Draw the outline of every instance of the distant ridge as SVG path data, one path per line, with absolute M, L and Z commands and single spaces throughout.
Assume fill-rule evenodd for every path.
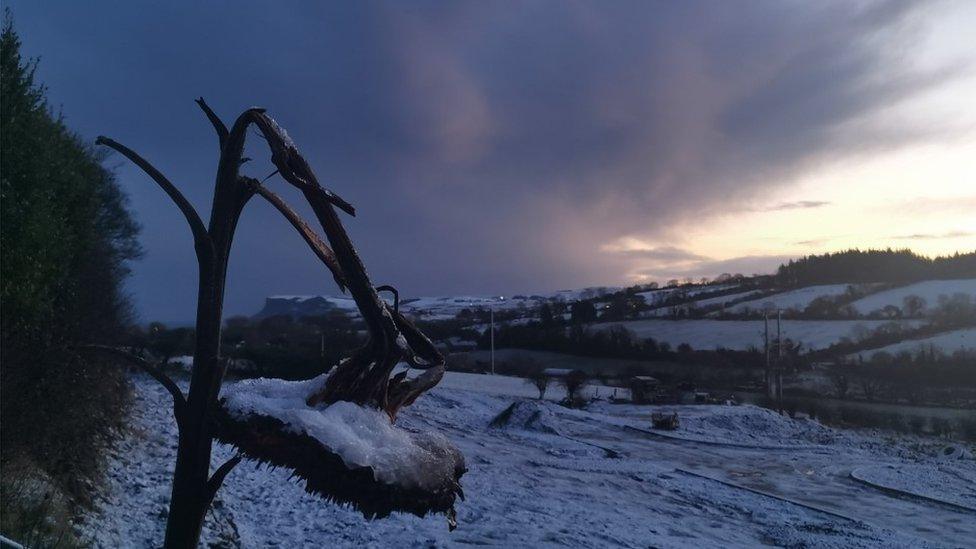
M 430 320 L 441 320 L 454 318 L 458 313 L 465 309 L 471 310 L 492 308 L 497 311 L 536 307 L 548 300 L 561 298 L 567 301 L 597 297 L 619 291 L 616 287 L 599 287 L 576 290 L 564 290 L 543 294 L 504 296 L 479 296 L 471 295 L 401 298 L 400 305 L 401 309 L 415 316 Z M 276 316 L 291 316 L 295 318 L 326 315 L 335 312 L 342 312 L 352 315 L 358 315 L 357 307 L 351 297 L 341 296 L 303 295 L 274 295 L 266 298 L 264 306 L 255 316 L 256 320 Z
M 314 295 L 310 296 L 288 295 L 278 295 L 267 297 L 263 308 L 254 317 L 260 319 L 276 316 L 291 316 L 297 318 L 308 316 L 322 316 L 337 311 L 352 313 L 358 311 L 352 298 Z

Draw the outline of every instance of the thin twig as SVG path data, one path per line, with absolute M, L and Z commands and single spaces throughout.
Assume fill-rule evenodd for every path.
M 276 169 L 267 176 L 261 181 L 262 184 L 275 175 L 279 173 L 279 170 Z
M 105 345 L 90 344 L 73 347 L 78 350 L 89 350 L 105 352 L 127 360 L 144 371 L 163 386 L 172 396 L 174 408 L 174 413 L 178 426 L 181 426 L 186 400 L 181 390 L 173 380 L 159 369 L 158 365 L 154 365 L 145 359 L 122 348 Z
M 223 122 L 209 106 L 202 97 L 195 100 L 195 101 L 204 112 L 214 128 L 218 136 L 220 146 L 222 148 L 227 138 L 229 132 L 226 126 Z

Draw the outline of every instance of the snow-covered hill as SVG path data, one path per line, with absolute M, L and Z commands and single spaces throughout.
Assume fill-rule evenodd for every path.
M 760 408 L 715 406 L 662 407 L 596 404 L 586 411 L 569 410 L 550 402 L 508 396 L 509 382 L 497 384 L 492 377 L 449 373 L 443 384 L 402 412 L 399 422 L 410 430 L 435 430 L 448 436 L 466 455 L 468 470 L 462 480 L 467 500 L 457 505 L 459 528 L 449 533 L 444 517 L 395 516 L 370 522 L 357 513 L 309 496 L 287 470 L 269 468 L 245 461 L 229 474 L 208 516 L 203 538 L 210 547 L 451 547 L 472 545 L 498 547 L 755 547 L 759 546 L 888 548 L 965 547 L 976 537 L 976 463 L 961 458 L 950 462 L 939 457 L 946 441 L 912 438 L 896 439 L 874 433 L 837 431 L 808 420 L 794 420 Z M 107 490 L 77 526 L 93 547 L 158 547 L 162 540 L 174 453 L 175 429 L 166 392 L 143 374 L 137 376 L 132 430 L 111 455 Z M 682 425 L 677 432 L 661 433 L 648 430 L 651 411 L 677 411 Z M 488 423 L 515 401 L 519 402 L 506 425 L 494 428 Z M 927 476 L 880 474 L 886 466 L 895 472 L 907 467 L 925 471 Z M 956 486 L 955 493 L 943 503 L 930 486 Z M 213 462 L 220 463 L 234 454 L 232 448 L 217 444 Z M 855 470 L 870 481 L 877 480 L 888 492 L 849 478 Z
M 691 310 L 710 310 L 724 306 L 724 312 L 736 314 L 773 310 L 792 312 L 802 311 L 820 297 L 838 298 L 847 293 L 852 286 L 847 284 L 818 285 L 782 291 L 768 288 L 760 290 L 740 283 L 730 283 L 657 289 L 638 293 L 652 308 L 638 312 L 640 320 L 593 324 L 593 330 L 622 325 L 640 337 L 669 343 L 673 348 L 684 342 L 699 350 L 727 349 L 740 350 L 762 346 L 763 328 L 761 320 L 714 320 L 710 319 L 664 320 L 676 313 L 688 315 Z M 559 299 L 569 302 L 580 299 L 596 299 L 597 308 L 601 314 L 609 301 L 598 299 L 618 288 L 589 288 L 580 290 L 567 290 L 543 295 L 489 296 L 444 296 L 401 299 L 401 310 L 421 320 L 453 320 L 461 311 L 491 308 L 497 311 L 520 311 L 507 324 L 524 324 L 538 318 L 538 307 L 548 300 Z M 944 297 L 963 293 L 976 302 L 976 279 L 931 280 L 879 291 L 880 284 L 858 284 L 854 288 L 861 293 L 875 291 L 852 303 L 853 310 L 863 315 L 874 313 L 888 305 L 903 308 L 906 296 L 919 296 L 925 301 L 924 313 L 930 313 Z M 887 321 L 865 319 L 864 320 L 783 320 L 783 337 L 802 343 L 806 350 L 823 349 L 846 338 L 857 341 Z M 359 313 L 349 297 L 313 296 L 271 296 L 258 318 L 281 314 L 299 316 L 323 314 L 338 310 L 354 316 Z M 960 347 L 955 338 L 937 335 L 926 341 L 948 353 Z M 471 323 L 470 329 L 481 332 L 488 328 L 483 319 Z M 917 328 L 925 321 L 901 320 L 903 328 Z M 716 292 L 729 292 L 724 295 L 707 297 Z M 717 316 L 719 311 L 713 310 L 709 317 Z M 905 345 L 916 345 L 906 340 Z
M 922 350 L 927 351 L 934 349 L 950 355 L 959 350 L 976 350 L 976 327 L 970 327 L 946 332 L 919 339 L 909 339 L 893 344 L 878 348 L 862 351 L 853 355 L 868 359 L 880 352 L 885 352 L 893 355 L 904 352 L 916 353 Z
M 779 293 L 754 300 L 747 301 L 736 304 L 727 310 L 731 313 L 740 313 L 748 311 L 791 310 L 802 311 L 816 299 L 822 297 L 832 297 L 844 294 L 850 285 L 844 284 L 835 284 L 833 285 L 823 285 L 811 286 Z
M 852 306 L 860 313 L 865 314 L 880 310 L 889 305 L 903 308 L 905 298 L 909 296 L 918 296 L 925 300 L 926 310 L 938 305 L 940 296 L 950 297 L 957 293 L 966 294 L 976 302 L 976 279 L 961 279 L 959 280 L 932 280 L 920 282 L 875 293 L 853 302 Z
M 686 343 L 696 350 L 713 350 L 720 347 L 732 350 L 744 350 L 763 347 L 764 325 L 763 320 L 654 320 L 643 320 L 592 324 L 589 329 L 605 329 L 615 326 L 623 326 L 641 339 L 652 338 L 659 342 L 666 342 L 674 348 L 679 344 Z M 889 321 L 869 320 L 783 320 L 781 325 L 782 337 L 802 344 L 805 351 L 828 347 L 846 337 L 855 340 Z M 899 321 L 906 328 L 920 326 L 923 321 Z M 770 323 L 770 337 L 775 337 L 775 323 Z
M 658 289 L 637 293 L 649 307 L 660 307 L 645 312 L 644 317 L 670 316 L 672 307 L 659 306 L 667 300 L 676 301 L 678 308 L 690 308 L 705 309 L 738 301 L 726 310 L 731 313 L 767 310 L 786 310 L 801 311 L 817 298 L 842 296 L 849 289 L 849 284 L 818 285 L 782 291 L 771 289 L 760 290 L 743 288 L 736 293 L 737 284 L 720 284 Z M 492 308 L 497 311 L 520 309 L 532 310 L 548 300 L 559 299 L 569 302 L 580 299 L 596 298 L 619 290 L 619 288 L 599 287 L 531 295 L 497 296 L 464 295 L 411 298 L 402 296 L 401 307 L 405 312 L 428 320 L 451 319 L 464 309 Z M 880 310 L 888 305 L 903 307 L 905 297 L 914 295 L 924 298 L 927 310 L 937 305 L 941 296 L 951 296 L 959 293 L 966 294 L 976 300 L 976 279 L 930 280 L 873 293 L 851 303 L 855 310 L 865 315 Z M 261 318 L 283 314 L 298 316 L 322 315 L 335 310 L 357 315 L 355 303 L 349 296 L 326 296 L 279 295 L 267 297 L 264 308 L 255 316 Z M 697 296 L 723 291 L 732 292 L 721 296 L 697 299 Z M 869 291 L 878 285 L 856 285 L 861 291 Z M 745 299 L 754 295 L 762 295 L 752 300 Z
M 593 298 L 619 290 L 619 288 L 598 287 L 575 290 L 565 290 L 539 295 L 491 296 L 465 295 L 410 298 L 401 295 L 400 307 L 402 311 L 413 316 L 427 320 L 447 320 L 455 318 L 463 309 L 493 309 L 497 311 L 503 311 L 523 308 L 530 309 L 538 307 L 545 301 L 556 299 L 570 301 Z M 327 314 L 334 311 L 339 311 L 358 317 L 358 310 L 352 298 L 347 296 L 299 295 L 277 295 L 266 298 L 264 307 L 255 317 L 264 318 L 277 315 L 310 316 Z M 384 299 L 391 300 L 388 294 L 381 294 Z
M 691 300 L 672 306 L 663 306 L 647 311 L 640 316 L 645 317 L 665 317 L 670 316 L 678 311 L 687 311 L 693 309 L 703 309 L 721 306 L 751 296 L 763 293 L 761 290 L 746 290 L 748 291 L 739 292 L 708 298 Z
M 647 305 L 652 306 L 657 305 L 670 298 L 677 296 L 682 298 L 691 299 L 703 294 L 729 290 L 738 286 L 737 284 L 712 284 L 710 285 L 700 285 L 688 287 L 672 287 L 656 289 L 638 293 L 634 295 L 642 297 Z

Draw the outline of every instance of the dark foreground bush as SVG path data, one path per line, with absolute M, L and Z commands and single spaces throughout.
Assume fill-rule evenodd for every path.
M 0 463 L 3 485 L 0 489 L 0 532 L 35 546 L 71 544 L 66 516 L 89 501 L 105 446 L 119 426 L 128 395 L 124 374 L 116 367 L 77 356 L 70 348 L 83 343 L 111 343 L 118 340 L 128 320 L 128 304 L 120 288 L 127 271 L 125 263 L 138 255 L 137 228 L 125 208 L 125 201 L 111 173 L 102 168 L 99 157 L 49 111 L 42 88 L 33 82 L 34 64 L 22 59 L 8 12 L 0 41 L 0 272 L 0 353 Z

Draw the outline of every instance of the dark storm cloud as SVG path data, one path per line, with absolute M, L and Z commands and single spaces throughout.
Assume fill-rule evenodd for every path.
M 191 100 L 202 94 L 226 118 L 255 103 L 266 107 L 293 136 L 323 180 L 360 209 L 348 225 L 378 283 L 396 283 L 405 294 L 526 291 L 621 282 L 635 258 L 599 252 L 600 246 L 625 234 L 651 234 L 711 211 L 745 204 L 815 163 L 915 139 L 918 128 L 887 129 L 856 122 L 946 78 L 905 68 L 904 55 L 924 31 L 912 24 L 912 6 L 904 2 L 538 2 L 516 3 L 219 3 L 11 2 L 27 54 L 42 55 L 40 75 L 74 127 L 88 137 L 107 133 L 148 156 L 204 210 L 217 153 L 215 140 Z M 254 312 L 268 293 L 333 292 L 334 286 L 289 227 L 262 203 L 246 210 L 232 259 L 227 303 L 229 312 Z M 136 268 L 132 289 L 143 312 L 150 317 L 190 318 L 195 286 L 192 248 L 179 216 L 145 177 L 118 160 L 120 175 L 143 225 L 147 256 Z M 252 140 L 256 176 L 270 172 L 259 142 Z

